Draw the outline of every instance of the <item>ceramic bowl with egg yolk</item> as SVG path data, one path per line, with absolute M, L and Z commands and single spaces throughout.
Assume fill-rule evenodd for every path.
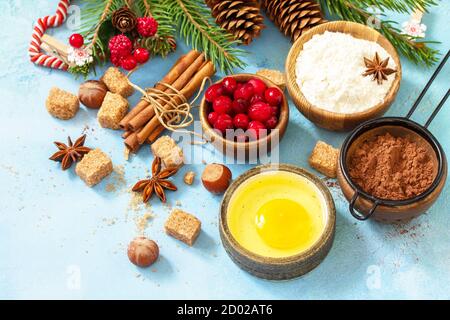
M 253 168 L 242 175 L 232 183 L 225 194 L 221 204 L 220 223 L 220 236 L 225 249 L 232 260 L 241 268 L 258 277 L 273 280 L 285 280 L 298 277 L 310 271 L 320 264 L 328 253 L 332 245 L 334 237 L 336 216 L 334 202 L 328 189 L 320 179 L 307 171 L 301 168 L 285 164 L 270 164 Z

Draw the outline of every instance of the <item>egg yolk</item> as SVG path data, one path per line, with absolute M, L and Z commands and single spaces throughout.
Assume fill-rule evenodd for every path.
M 274 199 L 262 205 L 258 211 L 255 218 L 256 228 L 259 235 L 266 244 L 274 248 L 281 249 L 289 249 L 297 247 L 307 242 L 312 238 L 313 226 L 313 222 L 310 216 L 303 206 L 296 202 L 288 199 Z

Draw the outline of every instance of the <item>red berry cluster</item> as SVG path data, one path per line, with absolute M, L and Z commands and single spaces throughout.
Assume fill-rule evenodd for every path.
M 142 17 L 137 19 L 137 30 L 139 34 L 143 37 L 152 37 L 157 33 L 158 27 L 158 22 L 152 17 Z
M 219 83 L 212 85 L 206 90 L 205 97 L 206 101 L 212 106 L 212 110 L 208 115 L 208 123 L 224 135 L 227 129 L 239 129 L 248 130 L 247 133 L 252 137 L 259 138 L 262 130 L 268 130 L 273 129 L 277 126 L 281 103 L 283 102 L 283 93 L 276 87 L 267 87 L 263 81 L 257 78 L 253 78 L 246 82 L 237 82 L 235 78 L 231 77 L 226 77 Z
M 131 40 L 126 36 L 121 34 L 115 36 L 111 38 L 108 45 L 110 52 L 110 59 L 113 65 L 122 67 L 124 69 L 129 71 L 134 69 L 138 66 L 136 65 L 145 63 L 150 59 L 150 55 L 147 49 L 141 48 L 137 48 L 133 50 L 133 45 Z

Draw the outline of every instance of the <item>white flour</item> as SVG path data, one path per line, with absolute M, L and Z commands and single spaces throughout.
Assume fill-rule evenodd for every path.
M 395 78 L 395 74 L 388 76 L 388 80 L 379 85 L 372 80 L 372 76 L 361 76 L 366 69 L 363 58 L 366 57 L 372 60 L 377 52 L 382 60 L 389 56 L 389 67 L 396 70 L 396 65 L 391 56 L 378 43 L 359 39 L 347 34 L 334 32 L 325 32 L 324 34 L 316 35 L 305 44 L 296 61 L 296 72 L 297 82 L 303 94 L 308 101 L 315 106 L 330 111 L 340 113 L 354 113 L 366 110 L 383 101 Z

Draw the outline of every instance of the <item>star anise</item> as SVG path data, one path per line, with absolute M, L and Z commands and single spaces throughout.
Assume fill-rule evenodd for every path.
M 171 182 L 166 179 L 177 173 L 179 168 L 178 167 L 170 168 L 166 168 L 162 171 L 161 164 L 161 158 L 157 157 L 156 156 L 152 164 L 152 177 L 149 179 L 142 180 L 136 183 L 132 190 L 132 191 L 137 192 L 143 191 L 143 201 L 147 203 L 154 193 L 164 204 L 166 201 L 165 189 L 173 191 L 177 191 L 177 187 Z
M 57 161 L 62 163 L 62 169 L 66 170 L 71 167 L 73 163 L 78 161 L 86 154 L 92 150 L 84 145 L 85 140 L 87 135 L 84 135 L 79 138 L 73 143 L 70 137 L 68 137 L 68 145 L 61 142 L 53 142 L 58 147 L 59 151 L 54 154 L 50 157 L 50 160 Z
M 385 60 L 381 60 L 377 51 L 372 61 L 364 56 L 364 62 L 367 69 L 363 74 L 363 76 L 367 76 L 371 75 L 373 76 L 372 80 L 375 81 L 375 79 L 380 86 L 382 84 L 383 80 L 387 80 L 387 76 L 398 71 L 387 67 L 389 60 L 389 56 Z

